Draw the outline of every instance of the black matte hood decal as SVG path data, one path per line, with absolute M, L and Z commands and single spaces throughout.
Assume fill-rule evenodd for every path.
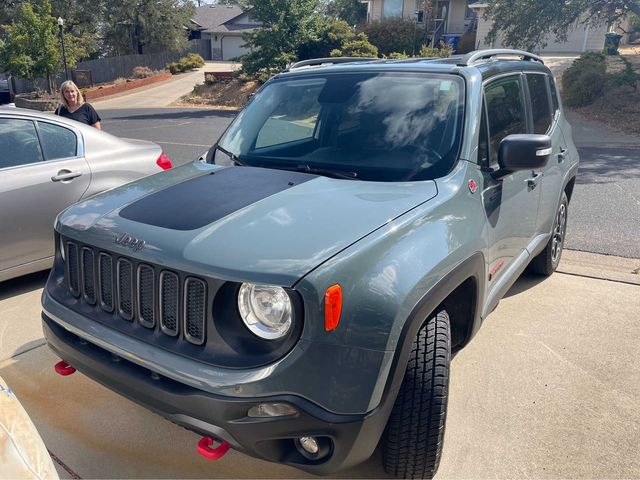
M 145 224 L 176 230 L 194 230 L 210 224 L 232 213 L 267 197 L 317 177 L 310 174 L 280 170 L 251 167 L 229 167 L 206 175 L 191 179 L 152 194 L 129 205 L 120 211 L 119 215 L 129 220 Z

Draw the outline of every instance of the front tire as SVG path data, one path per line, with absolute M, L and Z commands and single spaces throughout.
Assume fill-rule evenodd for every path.
M 385 430 L 382 440 L 384 468 L 386 472 L 399 478 L 432 478 L 438 469 L 444 438 L 448 396 L 449 374 L 451 350 L 449 316 L 445 311 L 441 311 L 425 323 L 421 328 L 413 344 L 404 378 Z
M 535 273 L 546 276 L 548 276 L 555 272 L 560 262 L 564 244 L 566 232 L 567 217 L 569 201 L 566 195 L 563 191 L 560 204 L 557 211 L 551 238 L 543 251 L 532 260 L 531 265 L 531 270 Z

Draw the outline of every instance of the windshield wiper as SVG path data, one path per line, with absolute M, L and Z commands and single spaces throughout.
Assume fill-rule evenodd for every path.
M 216 145 L 216 149 L 220 151 L 224 154 L 228 156 L 235 164 L 236 165 L 242 166 L 246 166 L 246 163 L 242 162 L 237 155 L 233 153 L 228 151 L 222 147 L 218 145 Z
M 315 174 L 327 176 L 333 178 L 345 179 L 352 180 L 357 179 L 358 175 L 356 172 L 350 172 L 332 169 L 328 169 L 312 167 L 307 164 L 300 164 L 295 167 L 290 168 L 286 167 L 285 168 L 302 172 Z

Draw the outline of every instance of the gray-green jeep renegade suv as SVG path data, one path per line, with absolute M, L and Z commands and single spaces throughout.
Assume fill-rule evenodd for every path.
M 204 436 L 197 446 L 201 454 L 214 459 L 228 448 L 318 474 L 327 474 L 365 461 L 380 444 L 385 470 L 399 477 L 432 477 L 437 470 L 444 437 L 451 352 L 464 347 L 526 266 L 549 276 L 559 263 L 578 162 L 569 124 L 564 117 L 552 74 L 538 57 L 524 52 L 492 50 L 456 58 L 401 61 L 333 59 L 301 62 L 266 83 L 201 161 L 143 179 L 84 201 L 60 214 L 55 225 L 57 250 L 54 267 L 42 297 L 44 330 L 49 345 L 63 360 L 57 367 L 61 374 L 77 369 L 119 393 Z

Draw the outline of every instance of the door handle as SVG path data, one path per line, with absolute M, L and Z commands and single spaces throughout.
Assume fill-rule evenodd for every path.
M 566 159 L 566 157 L 567 149 L 562 148 L 558 154 L 558 162 L 561 163 Z
M 64 169 L 59 171 L 57 175 L 51 177 L 51 181 L 56 182 L 63 181 L 68 181 L 73 179 L 82 175 L 82 172 L 73 172 L 69 170 Z
M 534 189 L 537 185 L 540 179 L 542 178 L 543 174 L 541 173 L 534 173 L 533 177 L 526 180 L 528 188 L 530 189 Z

